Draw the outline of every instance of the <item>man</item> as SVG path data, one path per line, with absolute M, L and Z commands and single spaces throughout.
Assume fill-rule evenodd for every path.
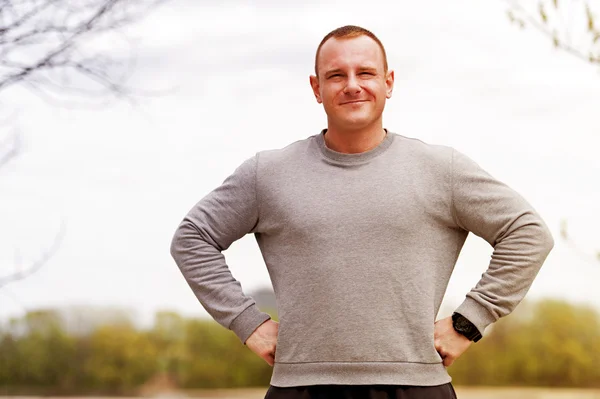
M 545 223 L 522 197 L 486 173 L 469 158 L 448 147 L 431 145 L 383 129 L 382 116 L 386 100 L 392 96 L 394 73 L 388 69 L 384 46 L 369 30 L 348 25 L 328 33 L 317 49 L 314 75 L 309 78 L 315 97 L 327 113 L 327 130 L 278 150 L 262 151 L 244 162 L 224 183 L 196 204 L 177 229 L 170 251 L 198 299 L 216 321 L 235 332 L 247 346 L 274 367 L 267 398 L 456 398 L 446 368 L 480 337 L 487 326 L 511 312 L 523 298 L 554 243 Z M 254 233 L 270 275 L 278 303 L 279 324 L 257 309 L 254 301 L 243 294 L 240 284 L 232 276 L 221 252 L 247 233 Z M 434 322 L 453 269 L 469 231 L 487 240 L 495 248 L 488 269 L 451 317 Z

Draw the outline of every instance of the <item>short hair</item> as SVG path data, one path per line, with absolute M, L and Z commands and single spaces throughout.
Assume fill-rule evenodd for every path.
M 342 39 L 347 39 L 362 36 L 367 36 L 374 40 L 379 46 L 383 54 L 384 66 L 384 71 L 387 73 L 388 68 L 387 57 L 385 49 L 381 41 L 370 31 L 364 28 L 358 26 L 352 25 L 348 25 L 337 28 L 330 32 L 323 38 L 318 47 L 316 52 L 315 59 L 315 73 L 318 77 L 318 59 L 321 48 L 325 42 L 331 38 Z

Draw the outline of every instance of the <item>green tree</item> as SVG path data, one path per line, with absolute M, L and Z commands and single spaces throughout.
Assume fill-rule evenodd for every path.
M 263 386 L 268 385 L 271 374 L 271 367 L 242 344 L 234 334 L 213 321 L 207 320 L 190 320 L 186 327 L 186 349 L 187 357 L 181 378 L 182 385 L 188 388 L 211 388 L 230 387 Z
M 158 371 L 158 349 L 148 333 L 138 331 L 131 325 L 124 324 L 118 325 L 103 326 L 94 331 L 88 339 L 84 366 L 87 382 L 92 389 L 106 392 L 119 393 L 130 392 L 142 384 Z
M 158 365 L 160 373 L 164 373 L 172 377 L 179 377 L 185 362 L 186 356 L 185 336 L 186 320 L 175 312 L 164 312 L 156 312 L 153 328 L 149 335 L 157 347 L 158 353 Z
M 67 390 L 74 385 L 75 372 L 74 366 L 71 362 L 75 349 L 75 340 L 63 330 L 60 318 L 56 312 L 48 310 L 29 312 L 20 320 L 14 320 L 11 324 L 11 331 L 4 332 L 0 346 L 2 350 L 6 366 L 4 370 L 0 371 L 0 376 L 4 376 L 7 384 L 45 388 L 52 387 L 58 390 Z
M 458 384 L 475 385 L 516 385 L 549 386 L 594 387 L 600 386 L 600 370 L 595 366 L 600 360 L 600 317 L 595 309 L 581 305 L 575 305 L 562 301 L 549 299 L 531 304 L 521 304 L 515 313 L 499 321 L 493 325 L 491 333 L 478 343 L 473 345 L 449 370 Z

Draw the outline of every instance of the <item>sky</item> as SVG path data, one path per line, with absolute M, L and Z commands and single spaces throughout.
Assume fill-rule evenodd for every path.
M 132 102 L 117 100 L 91 106 L 85 99 L 62 108 L 17 85 L 0 93 L 1 115 L 12 114 L 11 125 L 23 133 L 23 154 L 0 169 L 0 276 L 15 272 L 19 258 L 23 264 L 38 258 L 64 224 L 66 233 L 56 254 L 33 276 L 0 289 L 0 320 L 35 309 L 83 306 L 129 308 L 141 322 L 149 322 L 156 310 L 174 310 L 188 316 L 206 316 L 169 254 L 170 241 L 179 222 L 195 202 L 219 185 L 237 166 L 260 150 L 279 148 L 317 133 L 326 126 L 325 115 L 308 86 L 316 48 L 324 34 L 341 25 L 356 24 L 372 30 L 384 43 L 396 79 L 393 97 L 385 104 L 384 125 L 391 131 L 430 143 L 449 145 L 471 157 L 490 173 L 519 192 L 542 214 L 557 242 L 531 289 L 527 298 L 555 297 L 600 306 L 600 263 L 593 258 L 600 245 L 597 227 L 600 223 L 600 141 L 598 117 L 600 106 L 600 69 L 553 48 L 549 39 L 531 29 L 520 30 L 507 19 L 505 2 L 455 1 L 285 2 L 232 0 L 228 1 L 171 1 L 126 31 L 136 48 L 135 71 L 129 83 L 144 93 Z M 446 293 L 444 310 L 458 305 L 486 269 L 493 248 L 472 234 L 464 247 Z M 224 254 L 232 272 L 247 293 L 271 284 L 253 235 L 235 242 Z M 577 249 L 560 238 L 560 220 L 568 220 L 568 230 Z M 115 56 L 128 56 L 121 45 L 114 44 Z

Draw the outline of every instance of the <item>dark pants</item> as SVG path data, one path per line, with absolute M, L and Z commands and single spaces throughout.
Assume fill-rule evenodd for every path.
M 388 385 L 323 385 L 292 387 L 286 388 L 270 386 L 266 394 L 265 399 L 457 399 L 456 395 L 451 383 L 435 386 L 410 386 Z

